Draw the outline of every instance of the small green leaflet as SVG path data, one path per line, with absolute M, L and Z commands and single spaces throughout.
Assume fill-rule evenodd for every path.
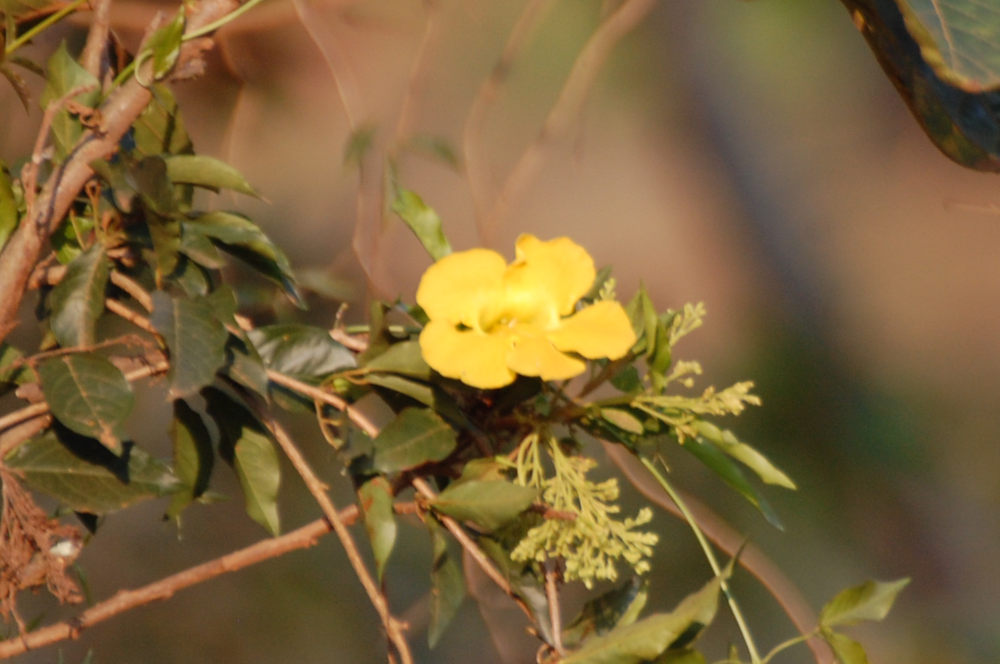
M 431 503 L 432 508 L 439 512 L 460 520 L 473 522 L 488 532 L 495 530 L 513 519 L 529 507 L 538 498 L 538 490 L 500 480 L 491 480 L 485 481 L 471 480 L 453 484 L 438 495 Z
M 222 161 L 205 155 L 173 155 L 165 157 L 168 176 L 172 182 L 190 184 L 215 190 L 228 189 L 252 196 L 258 197 L 257 193 L 245 178 L 237 169 Z
M 225 346 L 228 334 L 207 298 L 172 297 L 163 291 L 158 291 L 153 294 L 154 309 L 150 320 L 166 341 L 171 361 L 169 399 L 175 399 L 191 395 L 214 380 L 216 372 L 221 368 L 226 359 Z
M 183 4 L 171 22 L 155 31 L 146 42 L 147 53 L 151 51 L 153 60 L 153 73 L 154 79 L 160 79 L 166 76 L 173 67 L 179 57 L 185 23 L 185 14 Z M 144 59 L 140 53 L 140 60 Z
M 46 85 L 41 98 L 41 107 L 46 108 L 73 90 L 87 89 L 76 96 L 74 100 L 86 106 L 93 107 L 99 99 L 100 93 L 98 82 L 95 77 L 84 69 L 69 53 L 64 41 L 49 59 L 47 65 Z M 83 131 L 81 123 L 64 108 L 57 112 L 52 122 L 52 133 L 57 150 L 59 161 L 68 154 Z
M 234 467 L 244 493 L 247 514 L 275 536 L 281 531 L 277 504 L 277 498 L 280 482 L 280 467 L 276 450 L 264 427 L 244 405 L 218 388 L 206 388 L 202 392 L 207 404 L 208 412 L 215 422 L 220 434 L 219 455 Z
M 64 277 L 55 287 L 50 296 L 51 315 L 50 327 L 60 345 L 64 347 L 86 346 L 94 343 L 96 321 L 104 311 L 105 292 L 110 274 L 110 264 L 105 255 L 103 246 L 96 243 L 87 250 L 75 258 L 67 267 Z
M 842 625 L 847 625 L 862 621 L 881 621 L 887 614 L 899 593 L 909 582 L 908 578 L 889 582 L 867 581 L 860 585 L 843 590 L 824 606 L 820 615 L 820 626 L 827 628 Z
M 96 441 L 64 431 L 59 435 L 50 431 L 21 445 L 4 459 L 5 464 L 21 473 L 27 483 L 36 489 L 54 497 L 67 507 L 76 511 L 99 514 L 115 511 L 142 500 L 171 494 L 182 487 L 168 466 L 136 447 L 130 445 L 122 456 L 115 456 Z
M 376 476 L 361 486 L 358 492 L 359 504 L 363 514 L 366 528 L 372 548 L 379 580 L 381 581 L 386 563 L 396 541 L 397 527 L 393 510 L 393 498 L 389 482 L 382 476 Z
M 418 408 L 406 408 L 382 430 L 373 442 L 374 450 L 373 469 L 381 473 L 388 473 L 401 471 L 416 467 L 428 462 L 444 460 L 455 448 L 457 443 L 455 431 L 438 415 L 430 409 Z
M 699 434 L 713 443 L 729 456 L 739 461 L 756 473 L 761 480 L 768 484 L 777 485 L 787 489 L 795 490 L 796 486 L 792 480 L 772 463 L 762 454 L 751 446 L 739 441 L 730 430 L 722 430 L 707 421 L 699 421 L 695 424 Z
M 451 253 L 452 249 L 443 231 L 441 220 L 437 213 L 424 202 L 419 195 L 409 190 L 401 189 L 397 193 L 391 209 L 404 221 L 433 259 L 438 260 Z
M 132 410 L 134 398 L 130 385 L 117 367 L 102 356 L 92 353 L 79 353 L 50 358 L 39 365 L 38 370 L 44 395 L 51 408 L 53 415 L 68 428 L 82 435 L 95 438 L 112 451 L 117 452 L 121 449 L 121 426 Z
M 173 460 L 174 470 L 182 486 L 174 495 L 166 513 L 167 517 L 176 519 L 184 508 L 203 494 L 207 489 L 214 462 L 214 452 L 211 436 L 201 416 L 196 412 L 182 399 L 176 399 L 173 404 L 173 418 L 170 428 L 170 432 L 173 443 Z
M 867 656 L 861 644 L 847 636 L 827 629 L 822 629 L 821 634 L 833 651 L 838 663 L 839 664 L 870 664 Z
M 19 223 L 19 218 L 17 202 L 14 195 L 10 174 L 5 164 L 0 160 L 0 250 L 2 250 Z

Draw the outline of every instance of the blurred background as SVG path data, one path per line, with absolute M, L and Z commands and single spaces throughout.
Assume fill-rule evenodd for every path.
M 913 578 L 885 623 L 851 630 L 875 663 L 956 664 L 1000 662 L 1000 351 L 1000 214 L 997 176 L 964 170 L 940 155 L 910 116 L 841 5 L 834 0 L 671 0 L 660 4 L 602 60 L 592 92 L 561 138 L 542 149 L 539 170 L 504 210 L 488 243 L 509 256 L 517 234 L 569 235 L 615 272 L 623 300 L 643 281 L 661 309 L 704 300 L 709 312 L 705 327 L 685 340 L 680 354 L 703 362 L 706 386 L 753 378 L 765 405 L 727 424 L 796 478 L 799 492 L 767 491 L 786 525 L 779 533 L 702 470 L 677 456 L 676 481 L 711 505 L 774 558 L 817 609 L 838 591 L 869 578 Z M 267 201 L 222 196 L 206 203 L 247 212 L 285 249 L 307 282 L 353 304 L 347 318 L 362 320 L 368 294 L 409 299 L 428 260 L 398 219 L 377 215 L 381 155 L 395 154 L 399 180 L 437 209 L 456 248 L 479 245 L 476 202 L 462 169 L 464 128 L 475 100 L 526 5 L 522 2 L 271 0 L 223 31 L 222 54 L 213 55 L 207 78 L 175 87 L 197 148 L 240 167 Z M 96 663 L 385 661 L 378 621 L 332 536 L 315 547 L 218 579 L 83 632 L 77 641 L 21 657 L 23 662 L 78 662 L 93 648 Z M 611 8 L 597 0 L 547 3 L 472 139 L 480 158 L 480 200 L 491 201 L 541 126 L 581 49 Z M 164 505 L 151 503 L 105 518 L 100 533 L 80 557 L 95 601 L 259 539 L 265 534 L 244 516 L 237 483 L 220 467 L 214 481 L 234 500 L 187 510 L 180 530 L 160 520 Z M 406 521 L 386 577 L 392 607 L 407 619 L 420 662 L 501 662 L 486 626 L 499 620 L 469 601 L 433 653 L 425 645 L 430 545 L 420 523 Z M 687 528 L 662 511 L 653 523 L 662 534 L 653 571 L 651 609 L 667 609 L 710 575 Z M 777 605 L 744 573 L 735 582 L 763 650 L 794 634 Z M 5 131 L 0 131 L 0 157 L 9 163 L 29 151 L 41 112 L 25 113 L 8 87 L 0 86 Z M 168 457 L 164 393 L 153 392 L 133 420 L 136 442 Z M 340 462 L 306 421 L 295 429 L 314 464 L 325 467 L 340 506 L 351 501 L 349 479 L 335 475 Z M 114 0 L 115 29 L 134 45 L 157 5 Z M 285 530 L 319 516 L 289 471 L 281 497 Z M 362 189 L 377 194 L 358 203 L 359 169 L 342 159 L 350 135 L 374 129 L 373 147 L 362 162 Z M 402 150 L 400 138 L 431 136 L 452 147 L 460 168 L 437 156 Z M 704 647 L 716 659 L 740 636 L 722 609 Z M 313 297 L 309 322 L 331 325 L 336 306 Z M 290 307 L 271 313 L 249 287 L 243 304 L 267 317 L 298 316 Z M 39 602 L 35 609 L 47 623 L 74 613 Z M 774 661 L 780 664 L 811 661 L 801 647 Z M 499 640 L 507 647 L 525 640 L 516 624 Z M 81 45 L 83 31 L 69 27 L 56 37 Z M 53 41 L 40 41 L 33 52 L 46 54 Z

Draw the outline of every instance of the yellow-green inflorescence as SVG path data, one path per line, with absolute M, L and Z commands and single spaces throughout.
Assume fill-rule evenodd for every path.
M 616 562 L 622 558 L 639 575 L 649 570 L 648 558 L 658 538 L 657 534 L 636 529 L 652 520 L 652 509 L 642 508 L 634 518 L 616 519 L 621 507 L 613 503 L 620 496 L 616 478 L 597 483 L 588 480 L 586 475 L 598 462 L 588 457 L 567 455 L 556 438 L 545 430 L 533 432 L 524 438 L 511 465 L 516 471 L 516 483 L 540 488 L 542 500 L 559 516 L 545 519 L 527 532 L 511 553 L 512 560 L 519 562 L 560 560 L 564 566 L 564 579 L 568 581 L 579 580 L 589 589 L 595 580 L 615 580 L 617 576 Z M 546 474 L 542 448 L 548 454 L 553 470 L 551 477 Z

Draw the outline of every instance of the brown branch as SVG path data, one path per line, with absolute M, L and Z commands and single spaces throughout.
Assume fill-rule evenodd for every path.
M 625 0 L 596 30 L 578 55 L 554 105 L 550 110 L 541 129 L 534 140 L 525 150 L 507 177 L 489 212 L 480 222 L 480 233 L 485 243 L 489 244 L 498 225 L 510 205 L 536 176 L 543 162 L 547 149 L 565 135 L 570 127 L 594 81 L 602 63 L 606 60 L 615 44 L 640 22 L 655 5 L 655 0 Z
M 110 28 L 110 12 L 111 0 L 92 0 L 94 15 L 84 48 L 80 58 L 81 66 L 99 81 L 102 76 L 102 63 L 107 47 Z
M 752 574 L 776 600 L 799 632 L 804 635 L 812 632 L 817 620 L 815 614 L 798 589 L 770 559 L 756 546 L 746 542 L 745 538 L 709 508 L 691 496 L 685 495 L 683 500 L 706 536 L 730 556 L 735 556 L 740 549 L 739 564 Z M 648 476 L 637 464 L 633 456 L 620 445 L 601 441 L 607 455 L 633 485 L 647 498 L 678 518 L 684 519 L 682 513 L 661 488 L 650 480 Z M 806 642 L 818 664 L 833 664 L 833 657 L 825 643 L 816 636 Z
M 327 493 L 327 488 L 315 474 L 291 438 L 280 424 L 267 414 L 259 412 L 258 415 L 268 428 L 302 479 L 336 533 L 358 578 L 381 619 L 388 636 L 403 664 L 412 664 L 413 659 L 404 635 L 405 626 L 391 614 L 386 598 L 367 569 L 351 536 Z
M 151 92 L 133 77 L 112 93 L 98 111 L 99 125 L 84 132 L 64 162 L 56 169 L 42 188 L 29 213 L 12 235 L 0 254 L 0 321 L 0 342 L 14 328 L 28 279 L 49 236 L 56 229 L 83 187 L 93 174 L 90 164 L 95 160 L 105 158 L 116 150 L 120 140 L 151 100 Z M 203 0 L 189 14 L 188 26 L 193 29 L 222 17 L 236 5 L 235 0 Z M 176 67 L 183 71 L 204 49 L 204 40 L 195 40 L 182 45 Z
M 153 312 L 153 303 L 150 294 L 136 281 L 124 274 L 116 270 L 112 270 L 110 276 L 111 283 L 128 294 L 134 299 L 148 312 Z

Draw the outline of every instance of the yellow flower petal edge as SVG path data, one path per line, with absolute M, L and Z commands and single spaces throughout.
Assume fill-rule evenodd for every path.
M 579 300 L 591 287 L 596 274 L 592 257 L 581 247 L 565 236 L 546 242 L 526 233 L 516 240 L 516 259 L 509 266 L 497 252 L 481 248 L 451 254 L 433 264 L 424 274 L 417 290 L 417 301 L 430 320 L 418 339 L 425 361 L 440 374 L 482 389 L 494 389 L 511 383 L 518 375 L 537 376 L 545 380 L 563 380 L 581 374 L 587 366 L 574 353 L 589 359 L 622 357 L 634 343 L 635 337 L 625 311 L 618 302 L 602 301 L 576 311 Z

